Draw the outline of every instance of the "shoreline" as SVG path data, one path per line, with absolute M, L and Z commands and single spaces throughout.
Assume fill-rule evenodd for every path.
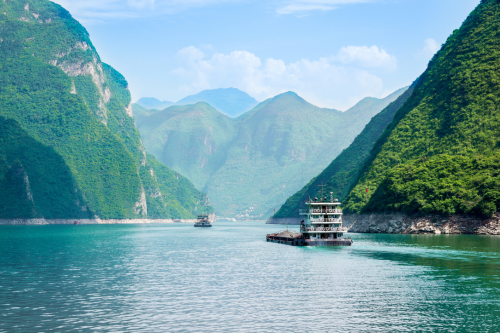
M 344 226 L 348 227 L 350 233 L 372 233 L 395 234 L 460 234 L 483 235 L 500 235 L 500 213 L 496 213 L 493 217 L 485 219 L 475 216 L 456 215 L 448 216 L 443 216 L 435 214 L 419 215 L 408 215 L 401 213 L 374 213 L 370 214 L 347 214 L 343 215 L 343 220 Z M 269 224 L 286 225 L 284 224 L 295 225 L 300 224 L 301 218 L 297 217 L 295 218 L 271 218 L 265 223 Z
M 500 235 L 500 213 L 496 213 L 493 217 L 486 219 L 474 216 L 457 215 L 443 216 L 434 214 L 422 215 L 408 215 L 401 213 L 374 213 L 372 214 L 348 214 L 344 215 L 344 219 L 350 227 L 349 232 L 358 233 L 375 233 L 398 234 L 456 234 L 487 235 Z
M 38 219 L 0 219 L 0 225 L 74 225 L 76 221 L 77 224 L 84 225 L 111 224 L 153 224 L 188 223 L 194 223 L 198 220 L 194 219 L 179 219 L 179 221 L 175 221 L 175 223 L 173 219 L 48 219 L 40 218 Z

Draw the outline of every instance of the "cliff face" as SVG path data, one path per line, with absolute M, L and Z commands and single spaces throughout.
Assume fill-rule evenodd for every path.
M 0 175 L 0 179 L 6 179 L 8 172 L 17 160 L 23 166 L 30 183 L 42 183 L 40 193 L 32 189 L 33 201 L 38 208 L 34 210 L 19 209 L 16 218 L 32 218 L 36 217 L 63 218 L 91 217 L 112 218 L 193 218 L 196 213 L 212 211 L 205 194 L 198 191 L 186 179 L 147 156 L 140 135 L 135 126 L 131 110 L 131 100 L 127 82 L 123 76 L 109 65 L 102 63 L 84 28 L 62 7 L 46 0 L 33 0 L 26 3 L 15 1 L 0 2 L 0 114 L 0 124 L 17 128 L 39 145 L 50 149 L 62 161 L 51 170 L 41 170 L 43 163 L 29 163 L 29 156 L 36 156 L 35 145 L 26 148 L 28 153 L 24 154 L 11 148 L 16 146 L 16 135 L 4 135 L 0 151 L 6 165 L 6 173 Z M 52 173 L 57 173 L 64 169 L 69 172 L 68 182 L 55 182 Z M 41 195 L 50 190 L 53 194 L 51 202 L 46 200 Z M 64 188 L 70 188 L 75 195 L 67 195 Z

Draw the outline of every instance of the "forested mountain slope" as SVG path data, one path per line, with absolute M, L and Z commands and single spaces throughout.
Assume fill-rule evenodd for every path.
M 87 31 L 60 6 L 44 0 L 0 2 L 0 128 L 0 193 L 0 218 L 82 218 L 193 217 L 197 211 L 209 211 L 206 196 L 198 191 L 183 178 L 178 181 L 174 172 L 147 156 L 133 119 L 127 82 L 120 73 L 101 61 L 89 38 Z M 175 181 L 182 185 L 170 185 Z
M 359 172 L 370 155 L 370 151 L 387 126 L 392 120 L 398 109 L 404 104 L 411 94 L 413 90 L 412 86 L 407 90 L 393 102 L 378 114 L 374 116 L 359 135 L 355 139 L 352 144 L 339 155 L 323 172 L 313 179 L 298 192 L 289 198 L 273 217 L 277 219 L 284 218 L 294 218 L 299 217 L 299 209 L 305 209 L 305 202 L 312 198 L 321 197 L 321 190 L 319 185 L 326 185 L 323 188 L 324 196 L 329 197 L 331 192 L 333 192 L 334 197 L 342 201 L 346 197 L 357 178 Z
M 367 98 L 346 112 L 316 107 L 290 91 L 263 102 L 250 111 L 235 119 L 229 118 L 206 103 L 183 106 L 173 106 L 161 111 L 147 110 L 135 105 L 134 110 L 138 126 L 148 151 L 162 162 L 185 175 L 208 194 L 218 214 L 227 217 L 243 216 L 247 218 L 267 218 L 291 195 L 297 191 L 313 177 L 322 171 L 343 149 L 347 147 L 373 116 L 379 112 L 403 93 L 403 89 L 383 99 Z
M 475 214 L 487 217 L 492 216 L 500 208 L 500 2 L 493 0 L 483 0 L 458 30 L 454 31 L 440 51 L 436 54 L 419 80 L 411 96 L 396 114 L 393 121 L 378 141 L 354 188 L 347 197 L 345 205 L 349 212 L 389 212 L 455 214 Z M 368 197 L 365 189 L 369 189 Z

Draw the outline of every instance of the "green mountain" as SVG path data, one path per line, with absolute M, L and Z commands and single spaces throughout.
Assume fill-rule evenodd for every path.
M 176 103 L 178 105 L 183 105 L 194 104 L 200 102 L 206 102 L 218 110 L 230 117 L 235 118 L 255 107 L 258 103 L 255 99 L 239 89 L 233 88 L 218 88 L 220 89 L 205 90 L 197 94 L 186 97 Z
M 124 77 L 110 66 L 102 63 L 89 38 L 87 31 L 60 6 L 45 0 L 33 0 L 26 3 L 16 1 L 0 2 L 0 129 L 0 218 L 142 218 L 193 217 L 196 212 L 212 210 L 207 204 L 207 198 L 185 179 L 147 155 L 134 122 L 127 83 Z
M 157 157 L 163 163 L 187 176 L 193 182 L 197 188 L 204 188 L 209 178 L 225 163 L 230 146 L 236 134 L 237 127 L 234 121 L 204 102 L 200 102 L 194 105 L 178 106 L 170 107 L 160 112 L 154 112 L 146 115 L 139 113 L 135 115 L 138 127 L 144 140 L 148 152 Z
M 454 31 L 440 51 L 434 56 L 425 72 L 418 81 L 411 96 L 396 114 L 393 121 L 377 142 L 354 187 L 346 199 L 345 206 L 350 212 L 387 212 L 455 214 L 471 214 L 489 217 L 500 209 L 500 79 L 500 3 L 496 0 L 483 0 L 458 30 Z
M 175 104 L 175 103 L 168 101 L 161 101 L 155 98 L 148 97 L 144 97 L 144 98 L 139 99 L 135 104 L 147 109 L 157 109 L 161 110 L 166 108 Z
M 279 208 L 289 196 L 297 191 L 313 177 L 323 170 L 340 152 L 350 144 L 372 117 L 403 93 L 403 89 L 383 99 L 367 98 L 346 112 L 315 107 L 292 92 L 285 93 L 263 102 L 250 111 L 235 119 L 230 118 L 203 102 L 192 105 L 171 107 L 161 111 L 154 111 L 134 106 L 134 115 L 148 151 L 168 166 L 186 175 L 197 187 L 207 193 L 218 214 L 226 217 L 243 216 L 247 218 L 266 218 L 273 214 L 275 207 Z
M 359 135 L 355 139 L 352 144 L 339 155 L 333 161 L 328 167 L 299 191 L 289 198 L 273 217 L 277 219 L 282 218 L 294 218 L 299 217 L 299 209 L 305 209 L 305 202 L 311 198 L 320 197 L 323 190 L 323 196 L 328 198 L 332 192 L 335 197 L 342 200 L 346 197 L 357 179 L 358 174 L 370 155 L 372 148 L 387 126 L 392 121 L 395 114 L 410 96 L 413 90 L 413 85 L 401 95 L 393 102 L 378 114 L 374 116 Z M 324 184 L 324 188 L 319 186 Z

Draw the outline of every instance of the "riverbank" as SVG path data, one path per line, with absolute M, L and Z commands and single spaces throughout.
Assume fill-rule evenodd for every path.
M 399 234 L 466 234 L 489 235 L 500 235 L 500 213 L 495 214 L 493 218 L 483 219 L 473 216 L 453 215 L 448 217 L 437 215 L 412 216 L 400 213 L 376 213 L 372 214 L 347 214 L 343 216 L 344 223 L 350 227 L 349 232 L 356 233 L 376 233 Z
M 483 219 L 474 216 L 454 215 L 447 217 L 439 215 L 408 215 L 401 213 L 375 213 L 373 214 L 347 214 L 343 215 L 343 222 L 344 226 L 349 228 L 349 232 L 354 233 L 375 233 L 398 234 L 466 234 L 489 235 L 500 235 L 500 213 L 495 214 L 493 218 Z M 298 225 L 303 218 L 271 218 L 266 222 L 267 224 Z
M 69 225 L 80 224 L 85 225 L 102 224 L 153 224 L 176 223 L 194 223 L 198 220 L 194 219 L 183 219 L 174 221 L 173 219 L 46 219 L 40 218 L 42 219 L 0 219 L 0 225 Z

